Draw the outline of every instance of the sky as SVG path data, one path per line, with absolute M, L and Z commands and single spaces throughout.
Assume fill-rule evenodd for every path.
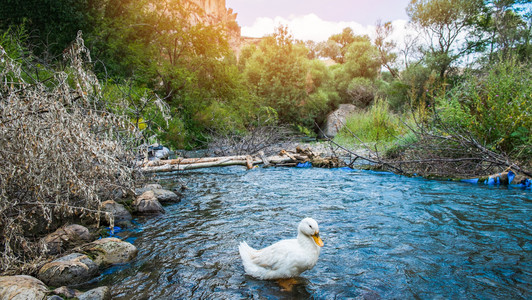
M 237 21 L 241 27 L 243 36 L 254 37 L 261 37 L 273 33 L 274 29 L 281 24 L 287 25 L 290 31 L 296 39 L 306 40 L 323 41 L 333 34 L 340 33 L 344 27 L 351 27 L 356 34 L 367 34 L 371 36 L 374 32 L 376 24 L 379 20 L 383 22 L 392 21 L 395 29 L 394 36 L 405 36 L 405 26 L 408 20 L 406 8 L 410 0 L 372 0 L 368 1 L 358 0 L 226 0 L 226 8 L 232 8 L 237 14 Z

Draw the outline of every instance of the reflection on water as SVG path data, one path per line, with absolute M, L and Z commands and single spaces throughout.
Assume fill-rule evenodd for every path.
M 287 168 L 243 170 L 240 166 L 187 172 L 179 175 L 189 185 L 188 196 L 180 203 L 166 207 L 166 214 L 152 218 L 138 219 L 140 231 L 126 233 L 139 249 L 139 256 L 128 265 L 115 267 L 104 274 L 99 284 L 111 285 L 115 299 L 186 299 L 190 298 L 211 299 L 268 299 L 287 298 L 344 299 L 348 298 L 369 299 L 443 298 L 464 299 L 530 299 L 532 295 L 532 192 L 523 190 L 477 186 L 450 182 L 441 182 L 368 172 L 315 169 L 293 169 Z M 306 216 L 315 218 L 320 224 L 320 233 L 325 243 L 316 267 L 302 274 L 299 284 L 290 292 L 282 291 L 276 282 L 257 280 L 245 275 L 238 252 L 238 242 L 246 240 L 252 247 L 261 248 L 282 239 L 295 237 L 297 223 Z M 162 178 L 166 187 L 172 187 L 172 176 Z

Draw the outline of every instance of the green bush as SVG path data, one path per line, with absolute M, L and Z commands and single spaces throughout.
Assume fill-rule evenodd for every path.
M 531 83 L 532 77 L 529 65 L 522 65 L 514 61 L 506 61 L 493 66 L 482 74 L 468 73 L 463 83 L 450 90 L 446 96 L 438 99 L 441 110 L 440 114 L 446 130 L 458 128 L 473 135 L 476 140 L 492 149 L 521 156 L 525 155 L 529 157 L 532 153 L 532 87 Z
M 341 140 L 353 140 L 357 142 L 359 138 L 361 141 L 366 143 L 371 142 L 391 142 L 406 131 L 404 127 L 401 124 L 399 117 L 390 112 L 389 106 L 387 102 L 381 99 L 377 99 L 373 105 L 368 110 L 357 113 L 348 119 L 344 128 L 339 133 L 338 138 Z M 354 138 L 354 134 L 358 139 Z

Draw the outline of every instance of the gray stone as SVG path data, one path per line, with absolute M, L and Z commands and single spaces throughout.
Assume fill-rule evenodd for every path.
M 142 195 L 144 192 L 149 191 L 156 189 L 162 189 L 162 186 L 159 184 L 148 184 L 144 186 L 145 187 L 135 189 L 135 193 L 138 197 L 138 195 Z
M 113 215 L 115 224 L 119 224 L 126 223 L 130 222 L 132 219 L 132 217 L 130 213 L 123 205 L 116 202 L 112 200 L 109 200 L 102 203 L 102 210 Z M 106 214 L 105 218 L 108 223 L 110 222 L 110 217 Z
M 353 114 L 357 109 L 356 105 L 350 104 L 340 104 L 338 109 L 331 113 L 327 116 L 326 121 L 322 129 L 323 133 L 319 132 L 321 137 L 328 137 L 332 138 L 342 129 L 346 122 L 347 118 Z
M 88 291 L 84 293 L 78 297 L 78 300 L 107 300 L 111 299 L 111 292 L 108 286 L 103 286 Z
M 129 242 L 123 241 L 117 238 L 103 238 L 83 246 L 83 250 L 94 258 L 94 262 L 101 267 L 105 267 L 109 265 L 116 264 L 125 263 L 130 261 L 136 257 L 138 251 L 136 247 Z
M 24 275 L 19 275 L 15 276 L 0 276 L 0 299 L 13 300 L 18 300 L 33 299 L 40 300 L 45 299 L 48 293 L 48 290 L 46 286 L 42 281 L 30 276 Z
M 152 190 L 155 196 L 160 203 L 176 203 L 180 201 L 180 197 L 174 192 L 168 190 L 162 189 L 154 189 Z
M 141 195 L 136 198 L 132 205 L 138 213 L 160 213 L 164 212 L 164 209 L 160 203 L 157 199 L 153 191 L 146 191 Z
M 62 257 L 44 265 L 39 271 L 38 276 L 44 283 L 53 286 L 73 285 L 85 282 L 91 279 L 98 274 L 98 265 L 86 255 L 78 253 L 75 253 Z
M 72 225 L 68 225 L 58 229 L 54 232 L 46 236 L 43 240 L 44 252 L 50 255 L 55 255 L 60 253 L 66 250 L 74 247 L 80 244 L 90 241 L 91 237 L 89 230 L 85 227 L 81 225 L 74 224 Z
M 50 300 L 64 300 L 63 298 L 57 295 L 51 295 L 53 296 L 49 296 L 45 299 Z
M 64 298 L 73 298 L 77 297 L 83 293 L 78 290 L 74 289 L 65 286 L 61 286 L 61 287 L 54 289 L 53 292 L 56 295 L 58 295 Z
M 162 147 L 162 149 L 154 151 L 154 156 L 159 159 L 167 159 L 169 156 L 171 152 L 170 151 L 167 147 Z

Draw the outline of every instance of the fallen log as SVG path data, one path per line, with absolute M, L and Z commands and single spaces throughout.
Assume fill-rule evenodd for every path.
M 266 166 L 298 166 L 298 164 L 302 164 L 310 162 L 313 166 L 319 167 L 332 168 L 346 166 L 343 162 L 336 157 L 324 158 L 313 154 L 308 156 L 301 153 L 289 153 L 283 150 L 277 155 L 266 157 L 263 153 L 259 153 L 259 157 L 245 156 L 210 157 L 196 158 L 181 158 L 146 162 L 140 167 L 140 171 L 146 173 L 167 172 L 180 171 L 213 167 L 219 167 L 237 165 L 245 166 L 250 169 L 259 164 L 263 164 Z
M 268 167 L 270 165 L 270 161 L 269 160 L 265 155 L 263 151 L 260 151 L 259 154 L 261 160 L 262 160 L 264 167 Z
M 143 172 L 147 173 L 164 172 L 168 172 L 188 170 L 204 168 L 215 167 L 238 165 L 246 166 L 249 167 L 263 162 L 260 160 L 246 160 L 245 158 L 241 160 L 229 159 L 221 159 L 213 161 L 183 164 L 167 164 L 156 166 L 145 166 L 140 169 Z
M 160 166 L 168 164 L 172 165 L 176 165 L 195 164 L 200 163 L 215 162 L 221 160 L 245 160 L 247 156 L 245 155 L 238 156 L 215 157 L 188 158 L 180 158 L 164 160 L 156 160 L 147 162 L 142 165 L 145 167 Z

